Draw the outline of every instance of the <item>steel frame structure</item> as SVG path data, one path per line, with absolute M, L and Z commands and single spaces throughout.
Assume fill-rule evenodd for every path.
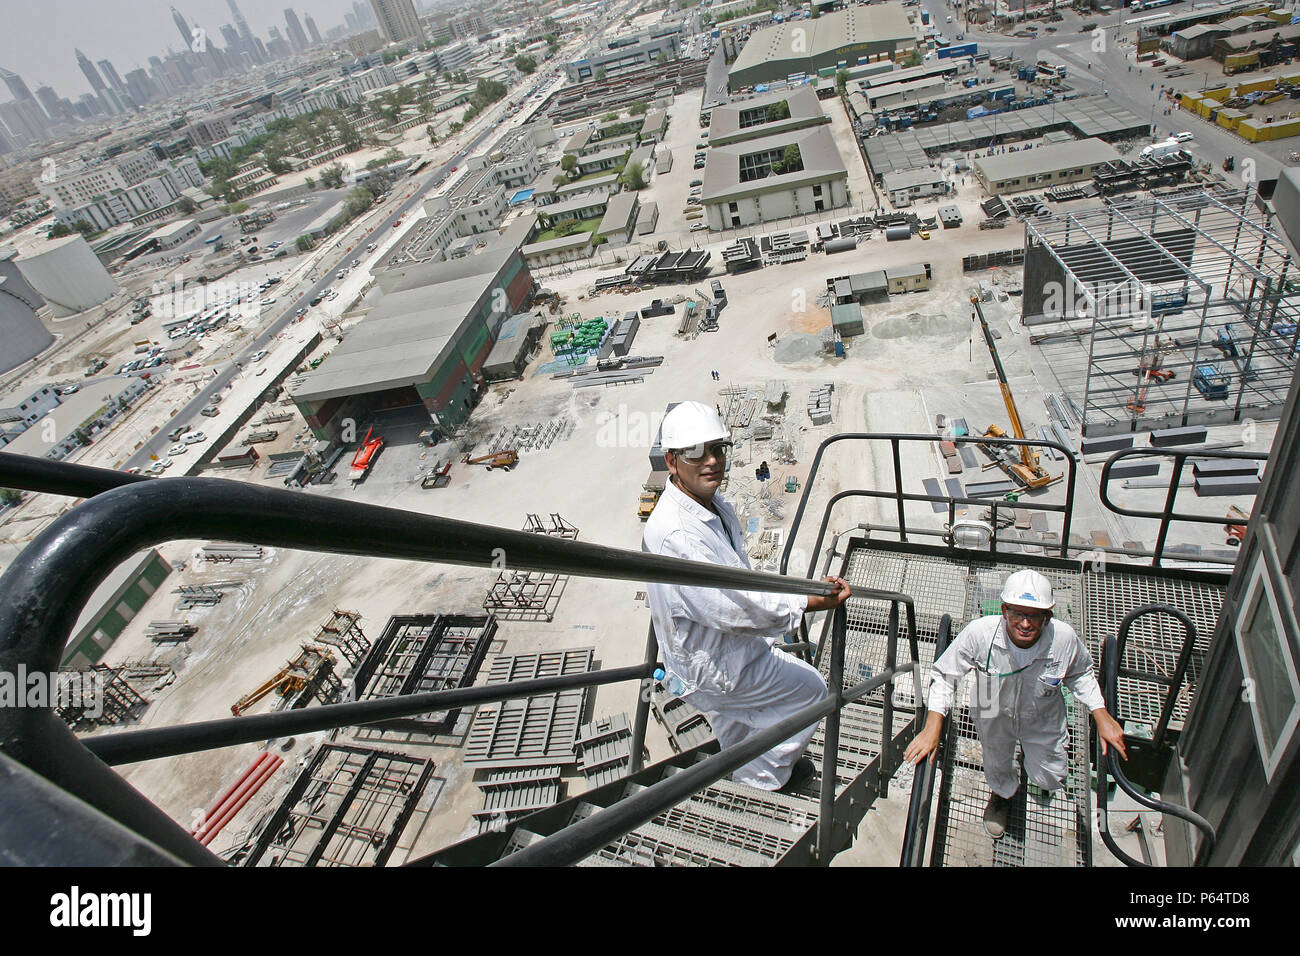
M 371 647 L 371 643 L 365 636 L 359 624 L 361 616 L 358 612 L 334 608 L 330 620 L 322 624 L 313 640 L 336 647 L 349 665 L 355 668 L 361 660 L 365 658 Z
M 258 837 L 243 866 L 383 866 L 391 855 L 433 771 L 433 761 L 409 755 L 349 745 L 325 744 L 318 750 L 310 765 L 303 770 Z M 273 855 L 262 863 L 269 850 Z
M 1271 228 L 1271 213 L 1256 204 L 1254 190 L 1186 193 L 1081 210 L 1026 224 L 1026 259 L 1040 247 L 1065 274 L 1065 301 L 1083 301 L 1091 328 L 1085 358 L 1071 343 L 1042 349 L 1063 387 L 1082 396 L 1084 435 L 1088 437 L 1147 429 L 1230 423 L 1248 418 L 1276 419 L 1290 389 L 1300 335 L 1300 296 L 1287 291 L 1296 285 L 1289 251 Z M 1214 364 L 1231 379 L 1225 400 L 1209 399 L 1193 387 L 1194 368 Z M 1174 379 L 1145 386 L 1138 370 L 1157 355 Z M 1240 354 L 1234 360 L 1216 346 L 1221 328 L 1234 333 Z M 1179 233 L 1191 239 L 1188 248 L 1171 248 L 1169 238 Z M 1274 332 L 1274 326 L 1288 330 L 1285 337 Z
M 389 619 L 384 631 L 356 672 L 352 687 L 354 700 L 380 699 L 472 686 L 495 635 L 498 624 L 493 616 L 439 615 L 395 615 Z M 461 712 L 459 707 L 444 711 L 395 719 L 372 725 L 378 729 L 411 731 L 430 735 L 451 733 Z

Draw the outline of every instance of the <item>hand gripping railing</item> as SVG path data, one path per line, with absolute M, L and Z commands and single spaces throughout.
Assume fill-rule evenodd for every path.
M 1156 545 L 1153 550 L 1152 567 L 1159 567 L 1171 522 L 1178 521 L 1224 525 L 1226 519 L 1222 517 L 1177 513 L 1174 508 L 1186 459 L 1190 457 L 1200 459 L 1238 459 L 1268 461 L 1268 453 L 1226 451 L 1191 448 L 1134 448 L 1120 451 L 1110 456 L 1104 464 L 1099 481 L 1099 497 L 1104 506 L 1111 511 L 1124 516 L 1159 520 L 1160 524 Z M 1122 459 L 1130 457 L 1151 457 L 1166 456 L 1175 459 L 1163 511 L 1150 511 L 1122 507 L 1111 500 L 1109 494 L 1110 471 Z
M 936 764 L 951 745 L 951 733 L 956 720 L 945 720 L 938 747 L 931 757 L 920 762 L 915 768 L 900 863 L 904 867 L 918 867 L 923 865 L 935 777 Z M 942 656 L 951 641 L 952 617 L 945 613 L 939 621 L 935 651 L 935 660 Z M 924 727 L 921 715 L 928 719 L 925 691 L 918 673 L 916 681 L 918 731 Z
M 0 578 L 0 672 L 55 673 L 65 644 L 86 601 L 115 567 L 132 554 L 168 539 L 217 538 L 308 550 L 488 567 L 503 548 L 513 568 L 596 577 L 811 595 L 830 594 L 829 584 L 630 551 L 397 510 L 210 479 L 185 478 L 142 480 L 106 470 L 46 462 L 0 453 L 0 487 L 82 496 L 91 499 L 57 519 L 20 554 Z M 649 676 L 650 664 L 494 688 L 469 688 L 96 737 L 94 748 L 108 759 L 123 762 L 428 712 L 436 709 Z M 0 707 L 0 750 L 152 844 L 188 863 L 217 864 L 219 860 L 128 784 L 78 740 L 50 708 Z
M 885 670 L 849 688 L 843 689 L 843 667 L 848 615 L 843 605 L 832 613 L 829 696 L 750 737 L 619 802 L 497 861 L 494 866 L 562 866 L 574 864 L 715 782 L 819 720 L 826 718 L 817 842 L 819 862 L 826 865 L 834 854 L 836 763 L 838 743 L 838 715 L 843 706 L 884 686 L 886 690 L 880 762 L 884 763 L 892 745 L 892 691 L 897 674 L 912 673 L 916 682 L 919 661 L 914 606 L 910 597 L 896 592 L 856 589 L 853 597 L 891 602 Z M 897 668 L 898 604 L 906 606 L 911 663 Z
M 1116 720 L 1123 721 L 1118 709 L 1118 678 L 1122 676 L 1165 684 L 1168 691 L 1153 741 L 1155 748 L 1162 745 L 1170 716 L 1184 679 L 1196 637 L 1195 627 L 1185 613 L 1176 608 L 1161 604 L 1149 604 L 1132 610 L 1122 619 L 1118 636 L 1106 636 L 1102 653 L 1102 688 L 1108 709 Z M 1117 752 L 1110 746 L 1103 755 L 1103 741 L 1097 736 L 1097 798 L 1099 813 L 1098 828 L 1103 841 L 1115 856 L 1130 867 L 1145 867 L 1149 865 L 1130 856 L 1119 847 L 1110 832 L 1107 809 L 1108 791 L 1108 776 L 1113 776 L 1119 787 L 1141 805 L 1177 817 L 1197 827 L 1206 837 L 1205 855 L 1212 851 L 1216 838 L 1214 828 L 1204 818 L 1187 808 L 1152 798 L 1135 787 L 1123 772 Z M 1184 645 L 1173 678 L 1121 666 L 1129 633 L 1135 621 L 1142 616 L 1156 613 L 1170 614 L 1181 622 L 1185 631 Z

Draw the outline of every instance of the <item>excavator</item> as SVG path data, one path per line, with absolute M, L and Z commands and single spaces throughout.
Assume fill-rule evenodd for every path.
M 1018 460 L 1007 461 L 997 448 L 989 446 L 985 449 L 993 456 L 997 464 L 1014 480 L 1029 490 L 1041 489 L 1060 479 L 1061 476 L 1052 476 L 1043 469 L 1039 463 L 1038 456 L 1031 446 L 1021 445 Z M 990 329 L 977 296 L 972 296 L 971 301 L 975 314 L 978 318 L 992 358 L 1014 437 L 1023 440 L 1025 435 L 1018 411 Z M 1003 438 L 1008 433 L 995 424 L 990 424 L 983 437 Z

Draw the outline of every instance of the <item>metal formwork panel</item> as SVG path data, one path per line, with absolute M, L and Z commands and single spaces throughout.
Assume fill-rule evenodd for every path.
M 477 710 L 466 741 L 465 762 L 488 767 L 502 767 L 540 764 L 571 765 L 578 760 L 573 746 L 586 706 L 587 688 L 571 690 L 484 705 Z M 492 662 L 488 684 L 499 684 L 544 677 L 578 674 L 592 670 L 594 647 L 531 654 L 501 655 Z

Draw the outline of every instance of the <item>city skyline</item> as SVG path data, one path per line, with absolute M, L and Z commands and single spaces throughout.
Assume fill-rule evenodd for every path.
M 236 25 L 228 0 L 51 0 L 41 6 L 14 6 L 6 12 L 7 28 L 0 36 L 0 67 L 20 75 L 30 89 L 52 86 L 60 96 L 75 102 L 83 94 L 92 90 L 77 62 L 75 50 L 81 49 L 93 64 L 108 59 L 122 75 L 138 68 L 148 70 L 150 56 L 165 57 L 169 48 L 180 53 L 180 38 L 170 9 L 174 6 L 188 24 L 202 26 L 211 41 L 221 48 L 227 44 L 219 29 L 226 24 Z M 344 13 L 352 12 L 351 0 L 295 0 L 290 6 L 304 22 L 309 15 L 324 33 L 344 22 Z M 270 27 L 276 27 L 284 34 L 284 3 L 271 6 L 246 3 L 239 7 L 253 35 L 265 41 Z M 0 97 L 7 97 L 8 89 L 3 89 Z

